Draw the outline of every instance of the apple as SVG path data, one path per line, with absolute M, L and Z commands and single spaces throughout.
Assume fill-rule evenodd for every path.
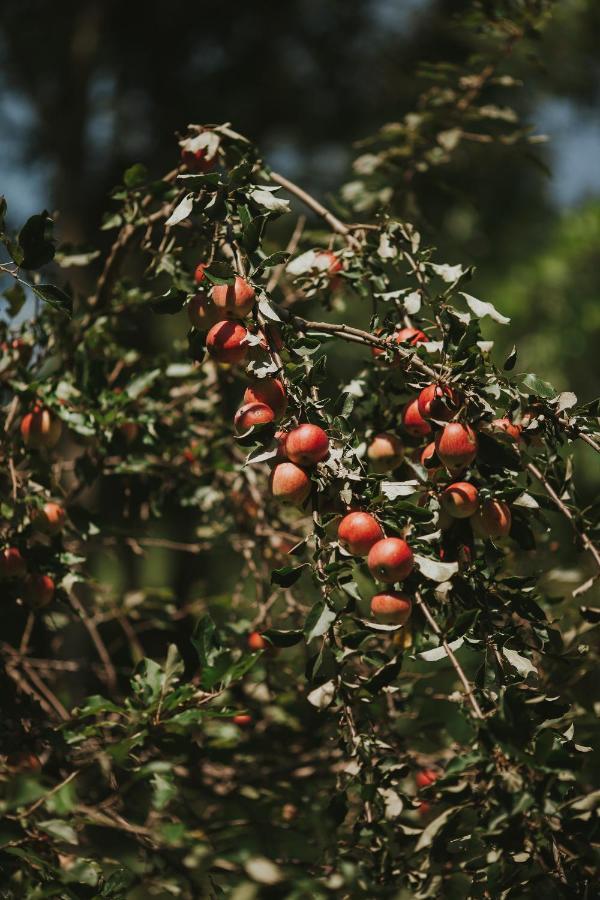
M 270 649 L 271 646 L 258 631 L 254 631 L 249 634 L 247 641 L 247 645 L 250 650 L 254 652 Z
M 310 494 L 312 486 L 311 480 L 304 470 L 292 462 L 280 462 L 273 468 L 270 478 L 270 489 L 272 496 L 300 507 Z
M 338 528 L 338 540 L 350 553 L 356 556 L 367 556 L 372 546 L 384 537 L 382 528 L 373 516 L 365 512 L 355 511 L 347 514 L 340 522 Z
M 277 443 L 277 452 L 275 458 L 277 460 L 287 460 L 286 444 L 288 432 L 281 430 L 276 431 L 274 437 Z
M 402 416 L 402 422 L 404 427 L 411 436 L 418 437 L 424 436 L 430 433 L 432 429 L 427 421 L 420 415 L 418 404 L 418 400 L 415 399 L 407 404 L 404 409 Z
M 271 408 L 276 419 L 280 419 L 287 407 L 287 396 L 284 387 L 280 379 L 275 378 L 264 378 L 266 379 L 256 380 L 246 389 L 243 397 L 244 403 L 249 403 L 256 402 L 265 404 Z
M 420 463 L 427 471 L 429 477 L 433 477 L 441 468 L 439 459 L 436 454 L 435 441 L 432 441 L 423 449 L 419 457 Z
M 259 402 L 251 402 L 244 405 L 236 412 L 234 420 L 234 425 L 238 434 L 242 434 L 246 432 L 251 428 L 257 425 L 265 424 L 274 421 L 274 413 L 270 406 Z
M 6 547 L 0 553 L 0 578 L 22 578 L 26 573 L 26 563 L 18 548 L 14 547 Z
M 329 454 L 329 439 L 326 432 L 320 427 L 315 425 L 306 423 L 294 428 L 288 433 L 285 444 L 285 449 L 288 459 L 299 465 L 311 466 L 325 459 Z
M 403 593 L 395 591 L 388 591 L 374 595 L 371 600 L 371 615 L 386 624 L 405 624 L 410 617 L 412 609 L 412 601 L 410 597 Z
M 47 448 L 53 448 L 59 441 L 62 431 L 62 422 L 51 413 L 37 404 L 32 411 L 24 416 L 21 422 L 20 429 L 23 440 L 26 446 L 34 449 Z
M 330 250 L 318 252 L 315 257 L 315 268 L 326 274 L 329 280 L 329 285 L 332 290 L 337 289 L 342 281 L 339 274 L 343 269 L 343 263 L 334 252 Z
M 34 521 L 37 528 L 49 535 L 56 535 L 63 527 L 66 520 L 66 513 L 62 506 L 51 501 L 44 504 L 42 508 L 35 516 Z
M 232 717 L 232 722 L 240 727 L 248 727 L 252 725 L 253 721 L 252 716 L 248 714 L 237 714 Z
M 221 315 L 227 318 L 243 318 L 251 312 L 255 301 L 255 289 L 243 278 L 236 275 L 234 284 L 230 285 L 225 284 L 215 285 L 211 291 L 212 304 L 220 310 Z
M 463 469 L 473 462 L 477 454 L 478 446 L 476 434 L 470 426 L 455 422 L 450 422 L 436 435 L 435 444 L 436 453 L 445 467 L 451 472 L 457 472 Z
M 53 600 L 55 589 L 55 585 L 53 580 L 49 575 L 33 574 L 25 578 L 24 588 L 25 598 L 30 604 L 36 608 L 40 608 L 49 604 Z
M 206 338 L 206 345 L 209 353 L 218 362 L 233 364 L 243 361 L 247 355 L 248 347 L 246 340 L 248 332 L 240 323 L 228 320 L 222 320 L 211 327 Z
M 521 435 L 522 429 L 520 425 L 513 423 L 509 418 L 505 417 L 503 418 L 496 419 L 491 422 L 491 426 L 494 431 L 502 431 L 511 437 L 515 442 L 519 442 L 521 439 Z
M 385 583 L 393 583 L 404 580 L 412 571 L 414 564 L 414 560 L 412 551 L 408 544 L 403 539 L 391 537 L 382 539 L 373 545 L 368 555 L 367 564 L 373 577 Z
M 510 533 L 512 519 L 510 509 L 504 501 L 493 499 L 484 501 L 471 520 L 473 530 L 478 536 L 486 538 L 495 539 L 505 537 Z
M 367 450 L 367 456 L 374 471 L 378 473 L 383 473 L 392 471 L 402 462 L 404 455 L 404 447 L 400 439 L 390 433 L 380 433 L 375 435 Z
M 421 390 L 418 399 L 418 409 L 421 416 L 425 419 L 432 418 L 438 420 L 449 421 L 452 417 L 458 404 L 458 396 L 456 392 L 448 386 L 437 384 L 431 384 Z
M 467 518 L 471 516 L 477 511 L 479 504 L 479 497 L 477 488 L 472 484 L 468 482 L 455 482 L 444 489 L 441 495 L 440 501 L 441 507 L 450 517 L 457 519 Z
M 194 280 L 196 284 L 199 284 L 206 279 L 205 273 L 205 269 L 209 267 L 207 263 L 199 263 L 196 267 L 194 273 Z
M 191 173 L 199 174 L 208 172 L 212 170 L 214 166 L 214 158 L 207 159 L 207 147 L 202 147 L 194 151 L 189 150 L 182 146 L 181 153 L 181 160 L 183 164 L 188 170 Z
M 425 788 L 435 783 L 439 777 L 437 772 L 432 769 L 420 769 L 415 776 L 416 783 L 419 788 Z
M 207 330 L 223 318 L 222 313 L 205 293 L 200 292 L 193 296 L 189 301 L 187 305 L 187 312 L 190 323 L 193 327 L 201 331 Z

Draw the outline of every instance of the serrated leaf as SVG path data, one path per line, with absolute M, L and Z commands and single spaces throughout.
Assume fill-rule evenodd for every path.
M 545 399 L 551 399 L 556 396 L 556 392 L 554 388 L 550 383 L 543 380 L 533 373 L 529 373 L 523 376 L 522 381 L 523 385 L 529 389 L 533 393 Z

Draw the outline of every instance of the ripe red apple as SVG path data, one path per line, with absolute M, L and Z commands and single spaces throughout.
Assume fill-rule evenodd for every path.
M 374 578 L 386 583 L 393 583 L 404 580 L 412 571 L 414 564 L 414 560 L 412 551 L 408 544 L 403 539 L 391 537 L 382 539 L 373 546 L 368 555 L 367 564 Z
M 434 477 L 441 467 L 439 463 L 439 459 L 436 454 L 435 441 L 432 441 L 423 449 L 420 455 L 420 463 L 427 471 L 429 478 Z
M 513 423 L 509 418 L 506 417 L 502 418 L 496 419 L 491 422 L 491 426 L 494 431 L 502 431 L 510 436 L 517 444 L 521 439 L 521 435 L 522 429 L 520 425 Z
M 418 771 L 415 778 L 417 786 L 420 788 L 425 788 L 436 782 L 439 776 L 435 770 L 431 769 L 423 769 Z
M 183 165 L 187 168 L 190 173 L 196 174 L 210 172 L 214 166 L 214 158 L 206 159 L 207 147 L 202 147 L 194 151 L 189 150 L 183 147 L 181 150 L 181 158 Z
M 250 650 L 254 652 L 270 649 L 271 646 L 258 631 L 254 631 L 249 634 L 247 641 L 247 645 Z
M 440 501 L 441 507 L 450 517 L 457 519 L 467 518 L 473 515 L 476 511 L 479 505 L 479 497 L 477 488 L 469 482 L 455 482 L 444 489 L 441 495 Z
M 234 420 L 234 425 L 238 434 L 243 434 L 252 427 L 274 421 L 274 413 L 270 406 L 259 402 L 252 402 L 244 405 L 236 412 Z
M 340 522 L 338 528 L 338 541 L 352 554 L 358 556 L 367 556 L 372 546 L 385 537 L 382 528 L 373 516 L 365 512 L 355 511 L 347 514 Z
M 33 574 L 25 578 L 24 589 L 25 598 L 34 608 L 40 608 L 49 604 L 53 600 L 55 589 L 55 585 L 53 580 L 49 575 Z
M 218 362 L 233 364 L 243 361 L 248 351 L 248 345 L 246 339 L 248 332 L 240 323 L 228 320 L 222 320 L 211 327 L 207 335 L 206 344 L 209 353 Z
M 35 517 L 35 524 L 38 529 L 50 535 L 55 535 L 63 528 L 66 521 L 66 513 L 62 506 L 54 502 L 50 501 L 45 504 Z
M 380 473 L 393 471 L 402 461 L 404 456 L 404 447 L 401 441 L 394 435 L 390 433 L 378 433 L 372 440 L 367 450 L 367 455 L 372 467 L 375 472 Z
M 343 270 L 343 266 L 342 262 L 333 251 L 329 250 L 317 252 L 315 259 L 315 267 L 322 271 L 326 271 L 329 277 L 333 277 Z
M 505 537 L 510 533 L 512 519 L 510 509 L 504 501 L 494 499 L 484 501 L 471 520 L 473 530 L 478 536 L 494 539 Z
M 287 456 L 291 461 L 300 465 L 311 466 L 325 459 L 329 454 L 329 440 L 327 434 L 321 427 L 306 423 L 291 430 L 287 435 L 285 449 Z
M 26 563 L 19 549 L 15 547 L 6 547 L 0 553 L 0 578 L 22 578 L 26 573 Z
M 451 407 L 457 407 L 458 397 L 455 391 L 447 385 L 431 384 L 421 390 L 418 399 L 418 409 L 421 416 L 425 419 L 431 418 L 444 421 L 449 421 L 456 410 Z
M 310 494 L 312 486 L 310 478 L 304 470 L 292 462 L 280 462 L 273 468 L 270 478 L 270 488 L 272 496 L 300 507 Z
M 476 434 L 470 426 L 455 422 L 450 422 L 437 435 L 435 441 L 435 447 L 438 456 L 446 468 L 451 472 L 457 472 L 463 469 L 473 462 L 477 454 L 478 446 Z
M 211 291 L 212 304 L 220 310 L 222 316 L 228 318 L 243 318 L 251 312 L 255 301 L 255 289 L 243 278 L 236 275 L 234 285 L 221 284 L 214 286 Z
M 34 449 L 45 448 L 53 448 L 59 441 L 62 430 L 62 422 L 47 410 L 37 404 L 32 411 L 24 416 L 21 422 L 20 430 L 25 445 Z
M 265 378 L 254 382 L 246 388 L 243 399 L 245 403 L 257 402 L 268 405 L 273 412 L 275 418 L 278 419 L 283 415 L 287 407 L 287 397 L 284 386 L 280 380 L 276 378 Z
M 223 318 L 222 311 L 216 307 L 209 297 L 204 293 L 198 293 L 189 300 L 187 307 L 187 312 L 190 323 L 193 327 L 201 331 L 207 330 Z
M 425 436 L 431 432 L 431 428 L 428 422 L 420 414 L 418 406 L 418 400 L 413 400 L 405 406 L 402 416 L 402 422 L 404 427 L 411 436 L 418 437 Z
M 199 263 L 196 267 L 194 273 L 194 280 L 196 284 L 199 284 L 206 279 L 205 273 L 205 269 L 209 267 L 207 263 Z
M 252 725 L 253 721 L 252 716 L 248 714 L 237 714 L 232 717 L 232 722 L 240 727 L 248 727 Z
M 279 430 L 275 432 L 274 437 L 277 443 L 277 453 L 275 457 L 276 460 L 287 460 L 286 444 L 288 434 L 289 433 L 283 430 Z
M 410 597 L 403 593 L 395 591 L 387 591 L 374 595 L 371 600 L 371 615 L 386 624 L 405 624 L 410 617 L 412 609 L 412 601 Z

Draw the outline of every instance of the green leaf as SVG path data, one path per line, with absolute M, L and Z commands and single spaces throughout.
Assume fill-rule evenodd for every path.
M 52 220 L 46 210 L 41 213 L 30 217 L 18 235 L 19 259 L 14 259 L 20 267 L 29 270 L 37 269 L 53 260 L 55 249 L 52 237 Z
M 31 287 L 36 296 L 55 309 L 71 317 L 73 310 L 72 298 L 62 290 L 56 286 L 51 284 L 32 284 Z
M 176 314 L 181 311 L 187 298 L 187 292 L 171 287 L 168 291 L 151 301 L 150 305 L 153 311 L 158 314 L 166 314 L 171 315 Z
M 315 638 L 324 635 L 336 618 L 336 612 L 320 600 L 314 604 L 307 617 L 304 628 L 304 632 L 307 643 Z
M 148 181 L 148 171 L 146 166 L 140 163 L 136 163 L 124 171 L 123 182 L 127 188 L 135 188 L 140 186 Z
M 289 587 L 295 583 L 302 575 L 302 571 L 308 564 L 304 563 L 298 566 L 287 566 L 271 571 L 271 583 L 276 584 L 282 587 Z
M 492 304 L 488 302 L 482 301 L 463 292 L 459 292 L 465 299 L 470 310 L 477 318 L 482 318 L 486 316 L 490 317 L 499 324 L 509 324 L 511 319 L 498 312 Z
M 74 828 L 62 820 L 58 819 L 53 819 L 38 823 L 38 827 L 51 836 L 61 841 L 74 845 L 78 844 L 78 839 L 77 834 Z
M 171 800 L 177 795 L 178 791 L 172 776 L 155 772 L 151 780 L 153 790 L 152 805 L 155 810 L 162 810 L 167 807 Z
M 517 360 L 517 350 L 515 345 L 509 355 L 505 361 L 503 367 L 505 371 L 511 371 L 513 370 Z
M 221 651 L 221 645 L 217 635 L 216 625 L 210 615 L 207 614 L 198 621 L 195 627 L 191 638 L 191 642 L 195 649 L 201 666 L 211 666 Z
M 281 630 L 272 628 L 261 632 L 262 636 L 276 647 L 288 647 L 293 646 L 300 642 L 303 638 L 303 634 L 302 630 L 298 629 Z
M 522 384 L 526 387 L 533 393 L 545 399 L 553 399 L 556 395 L 556 391 L 550 383 L 543 380 L 533 373 L 529 373 L 522 377 Z
M 537 669 L 530 660 L 517 652 L 506 647 L 502 647 L 502 653 L 510 664 L 525 678 L 531 673 L 537 675 Z

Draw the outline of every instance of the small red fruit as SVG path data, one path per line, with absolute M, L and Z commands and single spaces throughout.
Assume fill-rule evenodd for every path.
M 479 497 L 477 488 L 469 482 L 455 482 L 444 489 L 441 496 L 440 501 L 442 509 L 451 517 L 457 519 L 467 518 L 473 515 L 476 511 L 479 505 Z
M 247 645 L 250 650 L 254 652 L 270 649 L 271 646 L 258 631 L 254 631 L 249 634 L 247 641 Z
M 480 536 L 494 539 L 506 537 L 510 534 L 512 519 L 510 509 L 504 501 L 494 499 L 484 501 L 479 509 L 472 518 L 471 522 L 474 532 Z
M 312 485 L 309 477 L 304 470 L 292 462 L 283 462 L 278 464 L 273 468 L 270 478 L 270 488 L 272 496 L 300 507 L 310 494 Z
M 382 528 L 373 516 L 366 512 L 356 511 L 348 514 L 340 521 L 338 528 L 338 541 L 352 554 L 358 556 L 367 556 L 373 545 L 382 539 L 384 535 Z
M 395 435 L 388 433 L 379 433 L 374 437 L 367 450 L 367 455 L 372 467 L 375 472 L 380 473 L 393 471 L 402 461 L 404 456 L 404 447 L 401 441 Z
M 18 548 L 12 547 L 8 547 L 0 552 L 0 578 L 18 578 L 23 577 L 26 573 L 26 563 Z
M 494 431 L 502 431 L 511 437 L 515 442 L 519 442 L 521 439 L 521 434 L 522 430 L 521 426 L 514 423 L 508 418 L 504 417 L 505 418 L 496 419 L 491 422 L 491 426 Z
M 437 384 L 432 384 L 421 390 L 418 399 L 418 409 L 421 416 L 425 419 L 432 418 L 436 420 L 449 421 L 452 417 L 455 411 L 451 407 L 457 407 L 457 396 L 455 391 L 450 387 Z
M 248 351 L 248 345 L 246 339 L 248 332 L 240 323 L 228 320 L 222 320 L 211 327 L 206 340 L 206 345 L 209 353 L 218 362 L 233 364 L 243 361 Z
M 276 419 L 280 418 L 286 410 L 287 404 L 287 397 L 283 384 L 279 379 L 273 378 L 267 378 L 253 382 L 245 391 L 243 399 L 245 404 L 255 402 L 265 404 L 270 407 Z
M 289 433 L 283 430 L 279 430 L 275 432 L 274 437 L 277 443 L 277 452 L 275 458 L 277 460 L 287 460 L 286 444 L 288 434 Z
M 59 441 L 62 430 L 62 424 L 60 420 L 52 415 L 50 411 L 39 406 L 35 406 L 32 412 L 25 415 L 22 420 L 20 428 L 22 437 L 26 446 L 36 449 L 43 448 L 53 448 Z
M 201 331 L 206 331 L 223 318 L 222 311 L 218 309 L 206 294 L 202 293 L 198 293 L 192 297 L 188 303 L 187 308 L 188 317 L 191 325 L 195 328 Z
M 232 717 L 232 722 L 240 727 L 248 727 L 252 725 L 253 721 L 252 717 L 248 714 L 237 714 Z
M 420 415 L 418 404 L 418 400 L 413 400 L 405 406 L 402 416 L 402 422 L 405 428 L 410 435 L 416 437 L 425 436 L 431 432 L 431 428 L 427 421 Z
M 367 564 L 374 578 L 386 583 L 393 583 L 404 580 L 412 571 L 414 564 L 413 554 L 408 544 L 402 539 L 392 537 L 381 540 L 372 547 L 368 555 Z
M 446 468 L 451 472 L 457 472 L 463 469 L 473 462 L 477 454 L 478 444 L 476 435 L 471 427 L 454 421 L 445 426 L 436 436 L 435 447 L 438 456 Z
M 47 575 L 34 574 L 27 576 L 24 586 L 25 598 L 33 607 L 38 608 L 44 607 L 50 603 L 54 597 L 55 587 L 53 579 Z
M 205 173 L 211 171 L 214 166 L 214 158 L 207 159 L 207 147 L 202 147 L 194 151 L 183 148 L 181 150 L 181 160 L 190 173 Z
M 440 469 L 439 460 L 436 453 L 435 441 L 432 441 L 423 449 L 420 455 L 420 464 L 427 470 L 429 477 L 433 477 Z
M 326 271 L 331 278 L 344 269 L 342 262 L 333 251 L 329 250 L 317 252 L 315 259 L 315 267 L 322 271 Z
M 233 285 L 222 284 L 213 286 L 211 293 L 212 302 L 220 311 L 222 316 L 229 318 L 243 318 L 251 312 L 255 301 L 255 290 L 247 281 L 240 276 L 236 276 Z
M 386 624 L 405 624 L 410 617 L 412 609 L 412 601 L 409 596 L 400 592 L 392 591 L 377 594 L 371 598 L 371 615 Z
M 435 770 L 431 769 L 423 769 L 418 771 L 415 778 L 417 786 L 420 788 L 424 788 L 429 786 L 436 782 L 439 776 Z
M 194 274 L 194 280 L 196 284 L 199 284 L 206 279 L 205 273 L 205 269 L 208 268 L 208 264 L 204 263 L 199 263 L 196 267 Z
M 257 402 L 252 402 L 244 405 L 235 413 L 234 424 L 238 434 L 243 434 L 256 425 L 266 424 L 274 421 L 274 414 L 272 408 L 263 403 Z
M 54 535 L 61 531 L 66 521 L 66 513 L 62 506 L 51 501 L 46 503 L 35 517 L 35 524 L 38 529 L 50 535 Z
M 285 447 L 288 458 L 299 465 L 311 466 L 325 459 L 329 454 L 329 440 L 325 431 L 318 426 L 311 424 L 303 424 L 291 430 L 287 435 Z
M 394 343 L 401 344 L 408 342 L 411 346 L 415 346 L 419 343 L 428 341 L 427 335 L 421 330 L 413 328 L 404 328 L 396 331 L 392 337 Z M 380 347 L 372 347 L 371 353 L 374 358 L 380 357 L 385 351 Z M 399 365 L 400 361 L 398 358 L 393 365 Z M 381 332 L 377 332 L 378 337 Z

